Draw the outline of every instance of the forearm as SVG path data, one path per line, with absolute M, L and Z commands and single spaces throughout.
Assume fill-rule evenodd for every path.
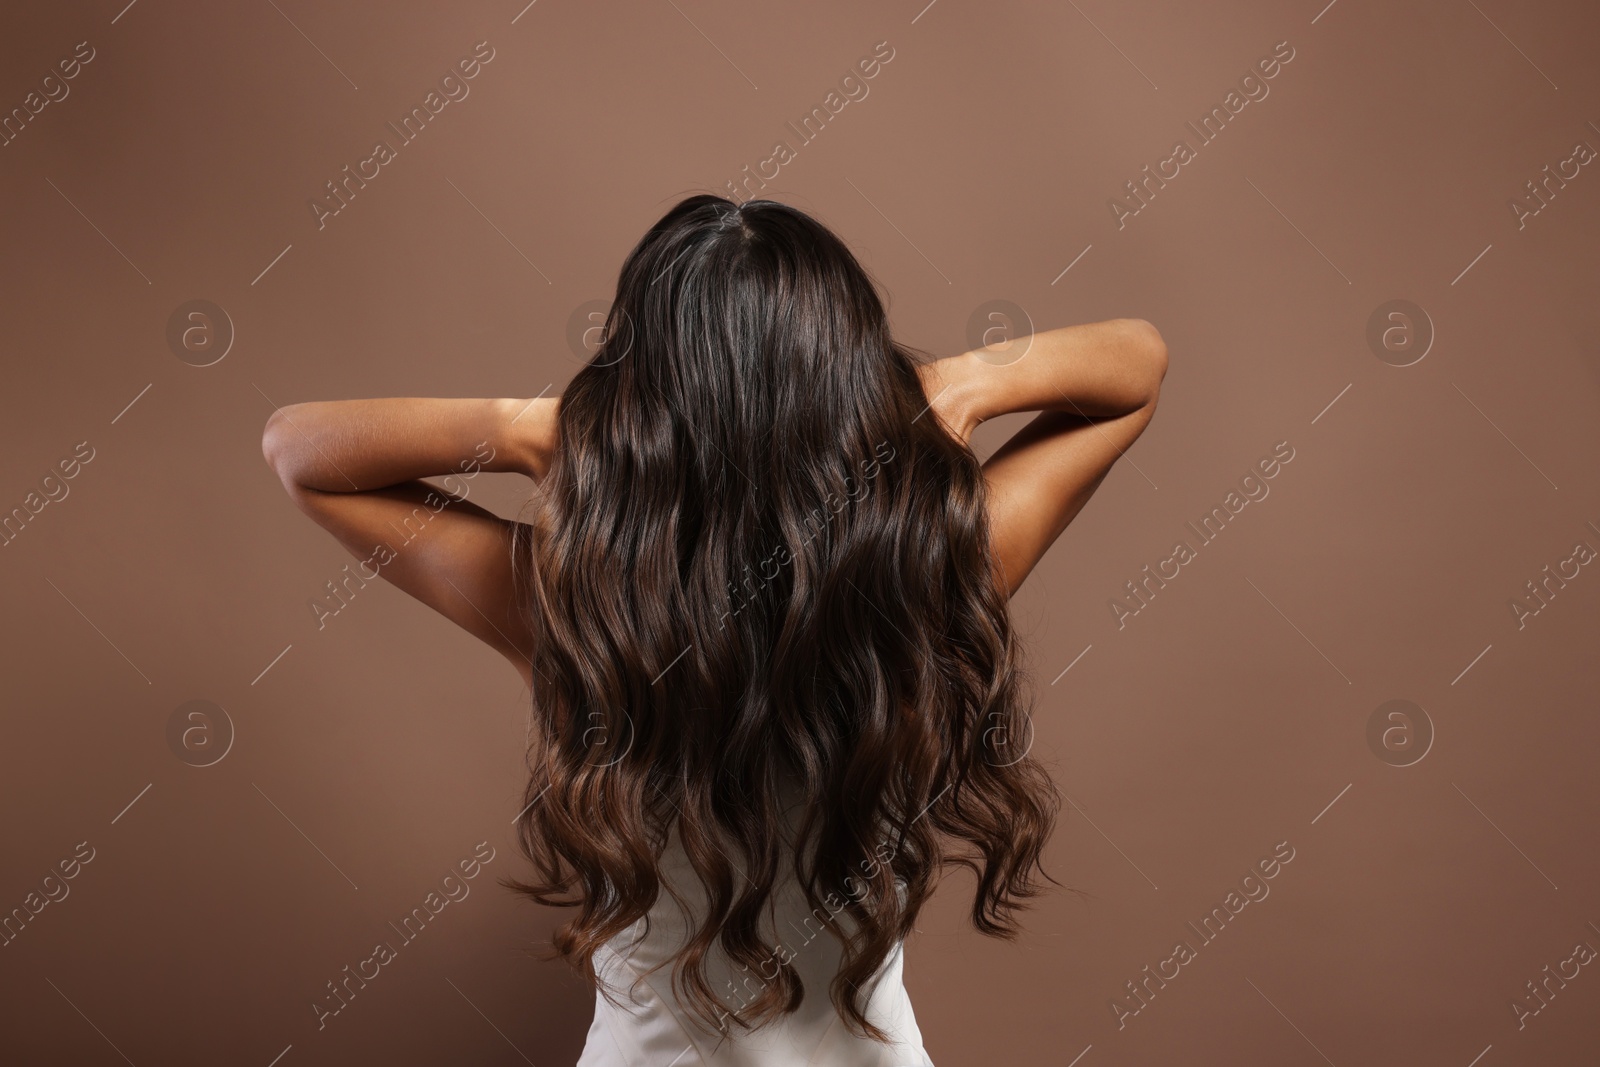
M 547 468 L 555 437 L 556 399 L 385 398 L 301 403 L 287 406 L 272 414 L 263 435 L 263 455 L 287 485 L 329 492 L 352 492 L 381 488 L 423 477 L 489 471 L 512 471 L 539 478 Z
M 1119 319 L 1043 331 L 1021 341 L 1027 347 L 1018 359 L 1015 341 L 1005 350 L 980 349 L 934 363 L 937 385 L 948 395 L 938 404 L 960 424 L 955 429 L 968 433 L 981 421 L 1014 412 L 1055 411 L 1090 417 L 1126 415 L 1154 402 L 1166 367 L 1166 350 L 1158 332 L 1149 323 L 1136 319 Z

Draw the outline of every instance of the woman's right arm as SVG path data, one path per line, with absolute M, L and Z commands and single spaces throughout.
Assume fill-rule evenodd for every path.
M 558 443 L 559 398 L 381 398 L 301 403 L 277 409 L 263 430 L 263 454 L 295 504 L 365 564 L 359 570 L 362 580 L 380 576 L 501 652 L 532 685 L 532 640 L 528 621 L 516 605 L 511 550 L 516 524 L 466 499 L 466 480 L 483 470 L 521 473 L 537 481 L 547 473 Z M 444 475 L 443 490 L 421 479 Z
M 1141 319 L 1117 319 L 1036 333 L 1028 341 L 1025 356 L 1015 359 L 1015 340 L 1005 349 L 981 349 L 923 365 L 919 370 L 931 407 L 955 436 L 967 443 L 977 424 L 1005 413 L 1040 411 L 983 464 L 990 502 L 991 537 L 1007 594 L 1014 592 L 1103 481 L 1112 466 L 1142 433 L 1153 415 L 1167 364 L 1167 348 L 1155 327 Z

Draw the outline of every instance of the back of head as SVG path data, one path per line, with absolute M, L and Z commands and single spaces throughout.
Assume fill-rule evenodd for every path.
M 644 916 L 664 887 L 656 865 L 674 822 L 691 866 L 705 886 L 709 912 L 677 962 L 673 980 L 692 1009 L 715 1025 L 723 1012 L 699 965 L 714 944 L 751 970 L 773 965 L 757 924 L 776 883 L 797 876 L 811 904 L 851 917 L 833 930 L 844 942 L 844 964 L 828 993 L 853 1031 L 871 1033 L 859 990 L 908 931 L 943 865 L 964 864 L 978 875 L 972 920 L 984 933 L 1011 934 L 1019 901 L 1039 891 L 1034 875 L 1058 805 L 1049 776 L 1015 744 L 1029 734 L 1015 642 L 990 550 L 982 470 L 975 456 L 930 414 L 911 355 L 893 341 L 876 288 L 846 246 L 813 218 L 781 203 L 693 196 L 666 213 L 626 259 L 600 348 L 562 394 L 559 451 L 544 482 L 536 531 L 516 545 L 536 641 L 531 780 L 518 832 L 536 877 L 517 886 L 540 901 L 577 909 L 555 936 L 556 950 L 587 971 L 596 949 Z M 811 995 L 787 963 L 734 1021 L 751 1026 Z M 798 841 L 787 839 L 784 782 L 799 783 Z

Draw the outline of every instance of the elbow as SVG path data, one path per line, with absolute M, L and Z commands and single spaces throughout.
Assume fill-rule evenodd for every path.
M 1138 318 L 1121 320 L 1127 339 L 1128 357 L 1137 369 L 1146 399 L 1144 406 L 1155 407 L 1168 365 L 1168 350 L 1165 342 L 1157 328 L 1148 321 Z
M 261 446 L 263 457 L 270 468 L 287 482 L 294 450 L 291 436 L 294 432 L 292 425 L 283 408 L 279 408 L 269 417 L 263 430 Z

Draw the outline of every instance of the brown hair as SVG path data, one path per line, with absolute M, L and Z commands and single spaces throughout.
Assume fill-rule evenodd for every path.
M 974 453 L 930 416 L 911 353 L 894 342 L 875 286 L 848 249 L 814 218 L 777 202 L 693 196 L 667 212 L 625 260 L 601 347 L 565 390 L 559 412 L 560 447 L 543 485 L 538 534 L 519 536 L 515 553 L 536 641 L 531 777 L 517 834 L 536 876 L 511 885 L 541 902 L 576 909 L 554 934 L 555 950 L 593 978 L 595 950 L 645 916 L 664 887 L 657 864 L 674 821 L 709 908 L 674 963 L 673 986 L 688 1007 L 716 1027 L 727 1014 L 705 977 L 704 960 L 713 944 L 751 970 L 771 961 L 757 924 L 780 877 L 794 873 L 814 910 L 843 894 L 850 924 L 827 921 L 844 954 L 829 995 L 853 1033 L 886 1037 L 866 1019 L 861 989 L 908 932 L 943 866 L 964 865 L 978 876 L 971 920 L 986 935 L 1013 936 L 1018 902 L 1039 892 L 1040 857 L 1060 804 L 1049 775 L 1014 743 L 1029 736 L 1025 690 L 1005 595 L 995 580 L 982 470 Z M 788 962 L 733 1019 L 744 1027 L 797 1008 L 806 992 Z M 802 783 L 797 846 L 786 847 L 779 785 L 786 774 Z

